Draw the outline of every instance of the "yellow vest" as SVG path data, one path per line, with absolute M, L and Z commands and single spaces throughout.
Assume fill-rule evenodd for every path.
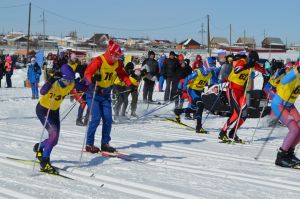
M 105 58 L 104 58 L 102 54 L 100 57 L 102 61 L 102 64 L 99 71 L 101 75 L 101 81 L 97 81 L 97 86 L 101 87 L 102 88 L 107 88 L 113 85 L 114 82 L 117 76 L 117 74 L 115 70 L 117 69 L 119 65 L 118 62 L 117 62 L 112 65 L 108 64 L 108 63 Z
M 197 90 L 202 91 L 210 79 L 212 75 L 211 71 L 207 76 L 205 76 L 201 73 L 200 69 L 197 69 L 198 76 L 189 84 L 189 88 L 194 89 L 192 90 Z
M 44 107 L 51 110 L 55 110 L 59 109 L 60 105 L 65 97 L 67 96 L 74 87 L 74 82 L 73 82 L 69 85 L 63 88 L 61 87 L 57 81 L 56 81 L 52 86 L 48 93 L 40 97 L 40 104 Z
M 139 81 L 134 78 L 130 76 L 129 78 L 132 84 L 132 85 L 137 86 L 139 85 Z
M 71 64 L 68 63 L 68 65 L 73 69 L 74 73 L 78 65 L 77 63 Z
M 229 75 L 228 80 L 229 78 L 229 81 L 239 85 L 242 86 L 244 86 L 246 81 L 248 80 L 250 69 L 248 69 L 244 70 L 239 73 L 238 74 L 234 73 L 234 68 Z
M 280 82 L 280 81 L 284 75 L 285 74 L 281 74 L 281 75 L 274 79 L 272 79 L 272 76 L 269 81 L 269 82 L 272 86 L 276 88 Z
M 292 81 L 284 85 L 280 83 L 278 84 L 277 89 L 277 94 L 284 100 L 288 102 L 293 104 L 296 100 L 298 96 L 300 93 L 300 75 L 298 74 L 296 78 Z

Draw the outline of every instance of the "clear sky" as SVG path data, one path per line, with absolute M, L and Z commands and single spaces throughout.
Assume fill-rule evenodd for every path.
M 32 4 L 32 19 L 31 21 L 32 33 L 42 33 L 42 13 L 44 8 L 46 23 L 46 34 L 59 36 L 64 35 L 75 29 L 79 36 L 89 37 L 96 33 L 107 33 L 112 36 L 119 37 L 148 37 L 151 39 L 166 39 L 179 42 L 187 38 L 193 38 L 201 43 L 202 37 L 201 32 L 201 25 L 204 24 L 204 30 L 207 31 L 207 19 L 206 15 L 210 14 L 211 37 L 216 36 L 226 37 L 229 41 L 229 24 L 232 24 L 232 40 L 235 41 L 238 37 L 243 36 L 245 29 L 247 37 L 255 37 L 257 43 L 261 43 L 265 32 L 266 36 L 280 37 L 283 42 L 294 43 L 300 44 L 300 0 L 249 0 L 245 1 L 239 0 L 212 0 L 208 1 L 198 0 L 31 0 Z M 0 0 L 0 32 L 6 33 L 11 30 L 27 32 L 28 12 L 28 6 L 29 0 Z M 207 38 L 205 32 L 204 37 L 205 42 Z

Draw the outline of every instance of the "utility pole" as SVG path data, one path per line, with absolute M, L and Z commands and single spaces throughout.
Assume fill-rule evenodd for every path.
M 232 42 L 232 27 L 230 23 L 230 42 L 229 40 L 230 44 L 230 55 L 232 52 L 231 48 Z
M 31 1 L 29 4 L 29 11 L 28 26 L 28 31 L 27 38 L 28 36 L 27 41 L 27 50 L 26 61 L 28 62 L 29 51 L 29 47 L 30 35 L 30 30 L 31 16 Z
M 244 37 L 243 41 L 244 45 L 244 50 L 246 48 L 245 43 L 246 34 L 246 30 L 244 30 Z
M 44 10 L 43 12 L 43 50 L 45 50 L 45 41 L 46 37 L 45 32 L 45 21 Z
M 207 33 L 208 47 L 208 52 L 209 56 L 211 56 L 210 43 L 210 34 L 209 19 L 209 15 L 207 15 Z
M 204 34 L 206 31 L 204 29 L 204 25 L 202 22 L 201 27 L 201 31 L 199 31 L 201 34 L 202 41 L 202 45 L 204 45 L 204 40 L 203 42 Z

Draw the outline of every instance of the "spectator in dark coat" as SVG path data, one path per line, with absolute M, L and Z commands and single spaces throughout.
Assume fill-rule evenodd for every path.
M 176 55 L 172 50 L 169 54 L 169 58 L 166 59 L 165 63 L 164 72 L 164 76 L 166 80 L 166 86 L 164 96 L 164 101 L 174 100 L 174 96 L 176 95 L 177 85 L 176 88 L 173 82 L 174 82 L 174 78 L 176 71 L 179 66 L 179 63 L 177 58 L 175 58 L 175 54 Z
M 152 98 L 153 96 L 153 92 L 155 84 L 159 77 L 159 68 L 158 63 L 155 59 L 155 54 L 153 51 L 149 51 L 148 54 L 148 58 L 145 59 L 142 64 L 142 70 L 146 70 L 146 74 L 144 80 L 143 97 L 143 101 L 146 102 L 150 103 L 154 102 Z

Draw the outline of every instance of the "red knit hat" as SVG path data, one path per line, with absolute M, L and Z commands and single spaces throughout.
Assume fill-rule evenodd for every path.
M 106 50 L 107 53 L 114 56 L 121 56 L 123 55 L 123 51 L 122 53 L 120 46 L 112 40 L 109 40 L 108 43 Z

